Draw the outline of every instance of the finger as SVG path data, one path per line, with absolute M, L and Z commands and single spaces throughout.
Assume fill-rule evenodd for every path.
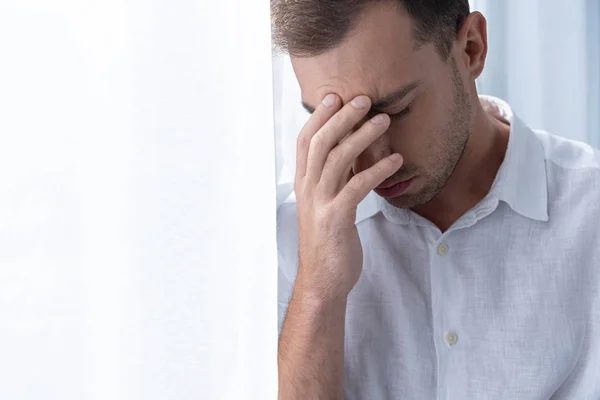
M 372 167 L 353 176 L 343 189 L 340 192 L 336 199 L 340 200 L 339 207 L 357 207 L 360 202 L 369 194 L 369 192 L 379 186 L 382 182 L 393 174 L 402 166 L 403 160 L 402 155 L 395 153 L 381 160 Z
M 358 96 L 346 105 L 325 123 L 325 124 L 312 138 L 309 147 L 306 170 L 306 178 L 313 182 L 317 182 L 320 180 L 325 162 L 329 153 L 365 116 L 369 111 L 371 103 L 370 99 L 366 96 Z
M 347 173 L 358 156 L 362 153 L 388 129 L 390 124 L 390 117 L 386 114 L 380 114 L 366 122 L 355 132 L 332 150 L 330 152 L 327 158 L 320 181 L 324 188 L 333 191 L 337 194 L 348 182 Z
M 328 94 L 323 100 L 316 109 L 304 126 L 298 136 L 297 141 L 296 166 L 296 181 L 302 178 L 306 175 L 306 170 L 307 160 L 310 142 L 316 132 L 339 110 L 341 103 L 339 96 L 332 94 Z

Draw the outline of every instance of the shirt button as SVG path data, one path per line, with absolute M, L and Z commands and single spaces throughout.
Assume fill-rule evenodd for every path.
M 438 254 L 443 257 L 444 256 L 448 253 L 449 248 L 448 247 L 445 243 L 440 243 L 437 249 Z
M 452 332 L 451 332 L 447 334 L 446 339 L 447 343 L 452 346 L 456 345 L 458 341 L 458 337 L 456 333 Z

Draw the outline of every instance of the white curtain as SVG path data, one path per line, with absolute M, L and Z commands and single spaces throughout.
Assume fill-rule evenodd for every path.
M 478 82 L 480 92 L 504 98 L 513 106 L 518 114 L 532 127 L 543 129 L 568 138 L 587 142 L 595 146 L 600 145 L 600 3 L 596 0 L 472 0 L 473 8 L 482 12 L 487 17 L 490 50 L 485 70 Z
M 543 129 L 568 138 L 588 142 L 596 147 L 600 147 L 600 0 L 471 0 L 472 9 L 481 11 L 488 20 L 489 53 L 485 70 L 478 82 L 479 92 L 500 97 L 508 101 L 515 109 L 521 118 L 533 128 Z M 300 92 L 287 56 L 279 56 L 274 59 L 275 79 L 276 120 L 278 151 L 278 180 L 281 184 L 293 180 L 295 157 L 295 138 L 308 116 L 300 105 Z
M 0 0 L 0 399 L 15 400 L 63 399 L 67 400 L 276 399 L 276 358 L 277 324 L 276 300 L 275 183 L 271 45 L 268 2 L 183 0 Z
M 293 178 L 295 171 L 295 165 L 296 137 L 307 120 L 309 116 L 301 105 L 301 91 L 294 74 L 290 60 L 288 55 L 277 53 L 273 60 L 274 100 L 274 106 L 275 126 L 277 149 L 277 163 L 278 183 L 283 184 L 293 182 Z

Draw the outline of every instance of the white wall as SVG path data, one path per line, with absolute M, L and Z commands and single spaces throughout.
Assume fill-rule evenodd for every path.
M 68 399 L 270 399 L 276 394 L 276 321 L 275 170 L 268 2 L 167 0 L 3 0 L 0 9 L 0 399 Z
M 596 28 L 600 22 L 597 0 L 524 0 L 473 0 L 474 9 L 481 11 L 487 17 L 490 50 L 485 70 L 478 82 L 481 93 L 499 96 L 508 101 L 522 119 L 534 128 L 544 129 L 561 136 L 600 145 L 600 133 L 598 129 L 600 102 L 600 85 L 598 81 L 600 66 L 597 55 L 600 50 L 600 38 Z

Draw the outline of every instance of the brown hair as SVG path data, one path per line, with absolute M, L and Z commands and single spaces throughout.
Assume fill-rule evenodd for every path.
M 339 45 L 355 26 L 360 15 L 367 7 L 389 0 L 271 0 L 271 9 L 273 33 L 273 40 L 276 48 L 296 57 L 312 57 L 323 53 Z M 458 30 L 470 12 L 468 0 L 394 0 L 405 9 L 415 22 L 414 40 L 416 46 L 429 42 L 434 44 L 442 58 L 447 59 Z

